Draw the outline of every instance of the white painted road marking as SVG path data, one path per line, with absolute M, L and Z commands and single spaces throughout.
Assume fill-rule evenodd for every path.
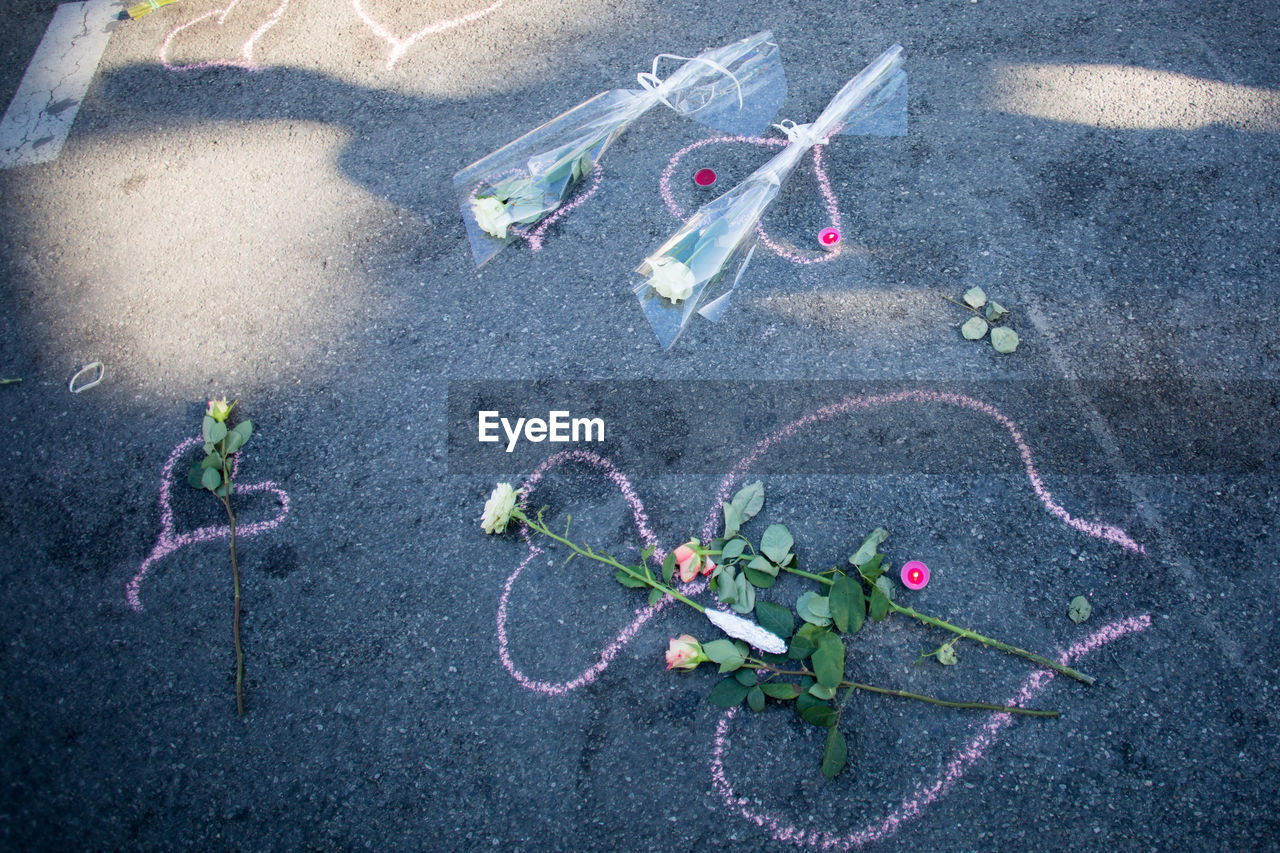
M 57 158 L 68 135 L 110 36 L 108 24 L 117 18 L 119 9 L 111 0 L 87 0 L 59 5 L 0 124 L 0 168 L 46 162 Z

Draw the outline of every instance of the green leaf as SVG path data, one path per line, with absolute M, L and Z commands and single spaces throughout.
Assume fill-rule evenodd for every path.
M 704 654 L 712 661 L 719 664 L 727 660 L 741 659 L 738 649 L 730 639 L 721 638 L 702 645 Z
M 792 700 L 799 696 L 801 692 L 796 685 L 788 683 L 775 682 L 760 685 L 760 689 L 768 696 L 777 700 L 786 701 Z
M 222 456 L 215 450 L 207 455 L 200 465 L 202 469 L 214 468 L 220 470 L 222 466 Z
M 869 615 L 872 620 L 877 622 L 881 621 L 886 617 L 889 607 L 889 601 L 881 587 L 878 585 L 872 587 L 869 606 Z
M 215 495 L 219 497 L 227 497 L 230 484 L 230 482 L 225 482 L 220 486 L 213 490 Z
M 752 687 L 757 684 L 758 678 L 755 670 L 747 668 L 742 668 L 734 672 L 734 678 L 740 683 L 748 687 Z
M 755 610 L 757 621 L 762 628 L 784 639 L 790 638 L 794 630 L 794 616 L 789 608 L 772 602 L 758 601 Z
M 958 659 L 955 653 L 953 643 L 945 643 L 936 650 L 936 659 L 940 664 L 948 666 L 957 665 Z
M 765 694 L 759 686 L 753 686 L 749 691 L 747 695 L 747 702 L 749 707 L 756 712 L 760 712 L 764 710 L 765 706 Z
M 794 660 L 803 660 L 813 654 L 817 647 L 815 640 L 801 632 L 798 632 L 791 638 L 788 649 L 788 657 Z
M 676 564 L 674 550 L 668 552 L 662 563 L 662 571 L 665 582 L 669 585 L 672 581 Z
M 645 588 L 649 586 L 644 581 L 634 577 L 626 571 L 620 569 L 615 572 L 615 580 L 623 586 L 629 588 Z
M 764 487 L 762 481 L 757 481 L 744 487 L 737 492 L 732 500 L 733 505 L 740 509 L 742 524 L 756 515 L 762 509 L 764 501 Z
M 873 559 L 878 548 L 890 535 L 886 529 L 878 527 L 866 537 L 857 551 L 849 557 L 849 562 L 856 567 L 861 567 Z
M 846 766 L 848 755 L 847 743 L 839 728 L 833 725 L 828 732 L 821 765 L 821 772 L 827 779 L 834 779 Z
M 1009 311 L 998 303 L 991 301 L 986 304 L 985 311 L 985 315 L 988 321 L 995 323 L 1003 320 L 1009 316 Z
M 991 334 L 991 343 L 994 349 L 999 352 L 1005 354 L 1013 353 L 1016 349 L 1020 341 L 1018 334 L 1014 331 L 1006 327 L 997 327 L 992 329 Z
M 746 697 L 750 689 L 732 677 L 728 677 L 717 683 L 710 692 L 707 698 L 709 703 L 725 708 L 731 708 L 740 704 Z
M 1088 619 L 1092 612 L 1092 608 L 1090 603 L 1084 595 L 1073 598 L 1069 605 L 1068 614 L 1072 621 L 1079 624 Z
M 828 701 L 834 698 L 836 694 L 836 689 L 826 687 L 820 684 L 813 684 L 808 688 L 807 692 L 816 698 L 824 701 Z
M 740 508 L 730 503 L 723 504 L 723 511 L 725 519 L 724 538 L 728 539 L 736 536 L 743 521 Z
M 718 561 L 723 562 L 734 560 L 741 556 L 744 551 L 747 544 L 746 540 L 740 537 L 734 537 L 724 544 Z
M 731 566 L 722 566 L 720 571 L 716 573 L 718 586 L 717 593 L 719 601 L 725 604 L 731 604 L 737 601 L 739 592 L 736 580 L 736 573 Z
M 845 648 L 840 635 L 828 632 L 821 636 L 812 658 L 814 671 L 820 685 L 833 689 L 837 687 L 843 679 L 845 658 Z
M 832 618 L 838 630 L 844 633 L 854 633 L 860 629 L 864 621 L 866 605 L 863 591 L 860 583 L 837 571 L 833 578 L 833 582 L 829 592 L 829 607 Z
M 763 555 L 757 555 L 747 564 L 747 568 L 763 573 L 768 574 L 776 578 L 779 571 L 779 567 Z
M 761 549 L 764 554 L 775 563 L 785 563 L 789 557 L 791 549 L 794 544 L 794 539 L 785 525 L 774 523 L 765 530 L 761 540 Z
M 193 463 L 189 470 L 188 479 L 189 485 L 193 488 L 200 489 L 204 488 L 202 481 L 203 468 L 200 463 Z
M 648 597 L 648 605 L 651 606 L 656 605 L 663 595 L 663 592 L 656 588 L 652 588 Z
M 215 444 L 221 441 L 227 434 L 227 429 L 224 423 L 217 421 L 210 416 L 206 415 L 203 420 L 202 431 L 205 442 Z
M 797 602 L 796 611 L 800 618 L 809 623 L 822 627 L 829 626 L 832 622 L 828 599 L 811 590 L 803 594 Z
M 974 287 L 965 292 L 963 299 L 966 304 L 975 309 L 980 308 L 986 303 L 987 299 L 985 292 L 979 287 Z
M 889 577 L 882 575 L 876 579 L 874 586 L 879 589 L 889 601 L 895 600 L 895 588 Z
M 838 719 L 838 715 L 835 709 L 829 705 L 806 694 L 802 694 L 797 700 L 797 709 L 804 720 L 816 726 L 823 727 L 830 727 L 835 725 Z M 806 698 L 812 699 L 815 704 L 802 707 L 802 704 Z
M 963 324 L 961 328 L 962 336 L 968 340 L 980 340 L 985 336 L 989 328 L 987 321 L 980 317 L 974 317 L 971 318 Z
M 888 566 L 884 564 L 884 555 L 877 553 L 870 561 L 863 565 L 858 567 L 859 574 L 869 583 L 874 584 L 879 578 L 883 574 L 887 571 Z
M 748 566 L 743 570 L 743 574 L 752 585 L 761 589 L 767 589 L 773 586 L 776 582 L 776 576 L 760 571 Z
M 246 420 L 241 422 L 228 433 L 227 442 L 227 453 L 236 452 L 247 443 L 253 431 L 252 421 Z
M 201 483 L 204 488 L 214 491 L 218 489 L 222 482 L 222 478 L 220 472 L 214 468 L 204 469 L 201 479 Z
M 735 579 L 736 593 L 734 602 L 730 604 L 731 609 L 740 614 L 750 614 L 755 607 L 755 588 L 751 583 L 744 572 Z

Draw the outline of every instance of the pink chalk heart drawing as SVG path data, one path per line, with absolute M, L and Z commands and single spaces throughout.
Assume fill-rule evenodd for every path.
M 822 241 L 827 250 L 820 252 L 809 252 L 793 246 L 785 246 L 766 232 L 761 225 L 757 224 L 757 236 L 762 244 L 777 255 L 794 263 L 806 265 L 828 262 L 840 256 L 839 234 L 841 229 L 841 217 L 837 201 L 823 162 L 824 145 L 819 144 L 812 148 L 812 166 L 829 220 L 829 226 L 823 232 L 837 235 L 833 242 Z M 751 136 L 716 136 L 696 142 L 679 150 L 671 157 L 660 178 L 660 190 L 663 200 L 673 216 L 684 223 L 690 215 L 677 202 L 672 191 L 672 181 L 685 155 L 714 145 L 731 144 L 748 144 L 769 148 L 782 148 L 789 144 L 786 139 Z M 700 173 L 711 169 L 701 169 L 695 176 Z
M 182 71 L 221 67 L 236 67 L 254 71 L 261 69 L 254 59 L 254 51 L 257 43 L 284 15 L 290 0 L 232 0 L 224 7 L 211 10 L 190 19 L 170 32 L 160 47 L 159 62 L 169 71 Z M 175 62 L 170 58 L 180 43 L 212 38 L 236 46 L 237 58 L 194 62 Z
M 366 9 L 362 0 L 351 0 L 353 9 L 364 25 L 392 48 L 386 63 L 386 69 L 392 69 L 405 53 L 424 37 L 446 31 L 481 19 L 501 8 L 508 0 L 496 0 L 482 8 L 477 8 L 456 17 L 439 19 L 406 36 L 397 35 L 391 32 L 386 25 L 371 15 Z
M 825 850 L 848 850 L 888 837 L 953 789 L 956 783 L 996 744 L 1002 731 L 1013 721 L 1009 714 L 997 714 L 972 727 L 967 741 L 929 776 L 918 782 L 890 814 L 840 834 L 800 828 L 805 821 L 766 808 L 757 797 L 744 797 L 735 789 L 726 769 L 731 730 L 739 709 L 731 709 L 722 715 L 713 738 L 710 766 L 714 790 L 730 810 L 769 833 L 776 841 Z M 1031 449 L 1016 423 L 988 403 L 964 395 L 923 390 L 849 397 L 811 411 L 758 442 L 723 479 L 707 515 L 700 537 L 704 543 L 714 538 L 721 522 L 721 507 L 757 463 L 774 448 L 786 442 L 804 438 L 830 421 L 887 406 L 918 406 L 974 412 L 989 417 L 1005 431 L 1018 453 L 1027 480 L 1038 501 L 1053 518 L 1079 533 L 1109 543 L 1137 555 L 1146 551 L 1121 528 L 1072 516 L 1048 491 L 1035 465 Z M 601 649 L 593 662 L 574 677 L 556 682 L 541 680 L 517 668 L 507 627 L 514 588 L 542 552 L 526 529 L 521 532 L 529 550 L 505 581 L 499 599 L 495 622 L 501 663 L 523 688 L 549 695 L 562 695 L 594 682 L 624 648 L 654 616 L 674 602 L 670 597 L 635 610 L 630 621 Z M 608 459 L 589 450 L 567 450 L 550 456 L 532 472 L 523 485 L 522 506 L 538 506 L 533 496 L 546 476 L 562 466 L 581 465 L 610 481 L 626 501 L 641 543 L 654 546 L 654 559 L 660 562 L 666 555 L 652 529 L 643 503 L 629 478 Z M 1121 638 L 1148 629 L 1151 617 L 1143 615 L 1110 622 L 1057 657 L 1067 665 Z M 1005 704 L 1025 706 L 1040 693 L 1057 673 L 1047 670 L 1035 670 Z M 680 588 L 692 597 L 706 591 L 706 582 L 696 580 Z
M 230 538 L 230 527 L 226 524 L 211 525 L 183 532 L 176 531 L 172 498 L 175 466 L 194 448 L 204 444 L 201 438 L 191 438 L 179 443 L 171 453 L 162 469 L 158 501 L 161 513 L 161 530 L 154 546 L 126 587 L 126 598 L 135 612 L 143 609 L 140 597 L 141 585 L 155 563 L 185 546 L 216 541 Z M 284 489 L 274 482 L 265 481 L 260 483 L 246 484 L 235 483 L 234 494 L 241 495 L 257 492 L 269 492 L 276 496 L 279 506 L 275 516 L 270 519 L 247 523 L 238 523 L 236 531 L 237 539 L 249 538 L 275 529 L 289 513 L 290 499 Z

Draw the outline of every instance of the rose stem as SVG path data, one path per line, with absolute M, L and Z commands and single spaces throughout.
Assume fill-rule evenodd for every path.
M 1059 717 L 1059 711 L 1032 709 L 973 702 L 961 702 L 939 699 L 929 696 L 856 682 L 842 681 L 838 687 L 843 687 L 881 694 L 917 700 L 944 707 L 958 709 L 983 710 L 1039 717 Z M 816 675 L 808 669 L 794 670 L 782 670 L 763 661 L 748 659 L 747 664 L 755 669 L 762 669 L 779 675 L 806 676 L 816 679 Z
M 1095 678 L 1037 654 L 990 638 L 971 630 L 962 628 L 939 618 L 921 613 L 911 608 L 900 605 L 890 599 L 888 603 L 891 610 L 913 618 L 925 624 L 944 629 L 987 646 L 1019 656 L 1068 676 L 1087 685 L 1095 683 Z M 830 578 L 796 569 L 783 567 L 785 571 L 810 579 L 829 586 L 835 582 Z
M 607 554 L 598 554 L 588 547 L 584 549 L 570 540 L 551 531 L 539 518 L 535 520 L 528 518 L 518 506 L 513 512 L 513 516 L 519 519 L 532 529 L 568 547 L 578 555 L 598 561 L 622 571 L 629 576 L 686 604 L 701 613 L 705 613 L 706 608 L 673 589 L 644 574 L 637 572 L 634 567 L 623 565 Z

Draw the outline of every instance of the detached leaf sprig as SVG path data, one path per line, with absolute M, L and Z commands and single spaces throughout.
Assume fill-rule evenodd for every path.
M 227 422 L 235 403 L 228 404 L 224 396 L 221 400 L 211 400 L 202 423 L 205 458 L 191 467 L 188 479 L 192 487 L 211 491 L 223 505 L 229 520 L 231 561 L 233 585 L 233 633 L 236 662 L 236 700 L 238 716 L 244 715 L 244 658 L 241 637 L 241 592 L 236 549 L 236 519 L 231 500 L 234 491 L 235 455 L 245 446 L 253 432 L 252 422 L 247 419 L 228 429 Z
M 990 343 L 997 352 L 1008 354 L 1015 351 L 1020 341 L 1018 334 L 1012 329 L 1002 325 L 1009 318 L 1010 312 L 998 303 L 989 300 L 982 288 L 975 286 L 964 293 L 962 303 L 944 295 L 944 299 L 977 315 L 971 318 L 961 326 L 962 336 L 968 340 L 982 340 L 990 330 Z

